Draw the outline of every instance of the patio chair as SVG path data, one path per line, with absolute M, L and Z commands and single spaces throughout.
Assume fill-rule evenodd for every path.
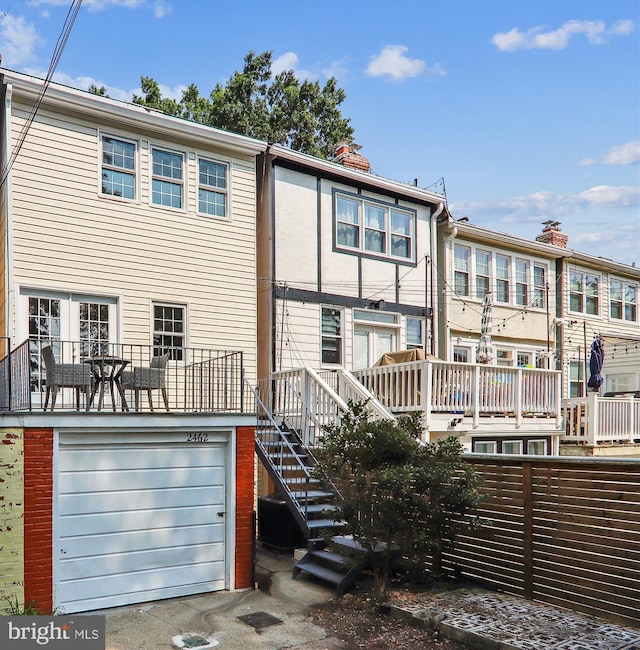
M 46 410 L 51 396 L 51 410 L 53 411 L 57 398 L 58 388 L 75 388 L 76 396 L 76 410 L 80 410 L 80 391 L 84 391 L 85 397 L 86 410 L 89 411 L 92 376 L 91 366 L 84 364 L 58 363 L 55 359 L 51 346 L 43 346 L 41 353 L 45 366 L 46 388 L 44 410 Z
M 135 397 L 135 410 L 138 411 L 140 406 L 140 391 L 146 391 L 147 393 L 150 410 L 154 410 L 151 390 L 160 390 L 166 410 L 169 411 L 168 398 L 166 388 L 166 368 L 169 358 L 169 353 L 161 355 L 154 356 L 151 361 L 149 367 L 136 367 L 131 371 L 127 371 L 123 372 L 121 380 L 123 389 L 133 390 Z

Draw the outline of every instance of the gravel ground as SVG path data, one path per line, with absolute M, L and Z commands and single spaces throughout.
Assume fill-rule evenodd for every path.
M 312 609 L 309 615 L 315 623 L 322 627 L 330 634 L 340 639 L 341 644 L 333 647 L 349 650 L 365 649 L 370 650 L 420 650 L 424 649 L 461 650 L 467 647 L 458 642 L 444 637 L 436 629 L 421 629 L 393 618 L 367 594 L 347 594 L 339 600 L 333 600 Z M 401 594 L 391 595 L 390 600 L 405 597 Z

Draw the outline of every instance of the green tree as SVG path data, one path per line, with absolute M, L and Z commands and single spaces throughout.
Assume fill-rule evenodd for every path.
M 432 444 L 420 445 L 421 419 L 414 415 L 391 420 L 370 420 L 362 404 L 355 404 L 343 417 L 341 423 L 327 427 L 322 444 L 315 452 L 318 459 L 319 476 L 326 475 L 342 495 L 341 514 L 354 537 L 370 555 L 377 594 L 381 595 L 386 590 L 394 560 L 399 554 L 406 558 L 415 571 L 424 571 L 429 556 L 432 577 L 442 576 L 442 553 L 452 548 L 459 530 L 474 524 L 475 519 L 465 516 L 480 502 L 479 476 L 461 457 L 462 449 L 458 441 L 452 438 Z
M 91 94 L 99 95 L 97 96 L 110 97 L 107 93 L 107 89 L 104 85 L 99 87 L 92 83 L 89 87 L 87 91 Z
M 272 51 L 259 54 L 251 51 L 245 56 L 243 70 L 235 72 L 225 84 L 217 84 L 208 97 L 202 97 L 196 84 L 189 85 L 179 101 L 162 97 L 158 83 L 150 77 L 141 77 L 142 95 L 132 97 L 135 103 L 155 108 L 167 114 L 290 147 L 299 151 L 323 158 L 332 157 L 337 141 L 353 138 L 353 130 L 348 119 L 343 117 L 339 108 L 347 94 L 338 87 L 336 79 L 331 77 L 322 87 L 317 81 L 299 80 L 291 69 L 272 76 Z

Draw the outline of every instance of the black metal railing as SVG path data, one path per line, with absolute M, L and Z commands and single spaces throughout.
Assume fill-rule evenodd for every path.
M 46 410 L 58 412 L 62 410 L 100 411 L 215 412 L 246 412 L 247 405 L 245 400 L 243 352 L 185 347 L 166 348 L 158 345 L 145 345 L 99 342 L 50 340 L 42 338 L 25 341 L 0 359 L 0 411 L 11 412 Z M 52 367 L 47 368 L 42 350 L 51 347 L 48 364 Z

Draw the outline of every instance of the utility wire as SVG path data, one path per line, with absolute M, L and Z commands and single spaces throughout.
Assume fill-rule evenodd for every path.
M 82 4 L 82 0 L 72 0 L 61 32 L 59 36 L 54 50 L 46 77 L 39 91 L 38 95 L 30 113 L 19 134 L 14 149 L 5 169 L 0 184 L 1 189 L 4 185 L 24 143 L 49 86 L 67 42 L 78 13 Z

